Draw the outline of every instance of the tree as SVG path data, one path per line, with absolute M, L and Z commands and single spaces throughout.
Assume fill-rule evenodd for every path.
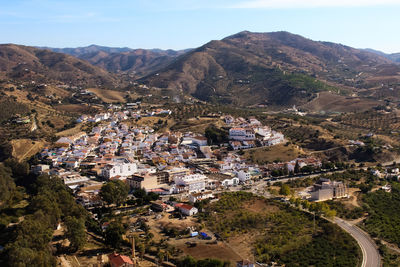
M 70 242 L 70 247 L 75 251 L 81 249 L 85 245 L 86 241 L 86 236 L 84 220 L 82 219 L 78 219 L 74 217 L 69 216 L 65 218 L 65 222 L 67 229 L 66 235 Z
M 102 186 L 100 193 L 100 196 L 106 203 L 111 204 L 121 205 L 126 199 L 129 191 L 128 186 L 122 181 L 118 180 L 114 180 L 109 182 Z
M 157 256 L 159 264 L 162 264 L 163 260 L 164 262 L 165 255 L 163 251 L 162 253 L 161 249 L 159 252 L 158 250 Z
M 294 169 L 294 173 L 299 173 L 300 171 L 300 166 L 297 160 L 296 161 Z
M 12 203 L 11 202 L 15 192 L 16 188 L 15 184 L 11 176 L 11 172 L 9 170 L 2 166 L 0 166 L 0 208 L 3 206 L 7 206 Z
M 124 232 L 124 229 L 120 222 L 112 222 L 108 227 L 105 232 L 105 243 L 109 246 L 116 249 L 117 247 L 118 249 L 123 241 L 123 240 L 122 236 Z
M 139 245 L 138 243 L 137 250 L 141 259 L 143 259 L 145 252 L 145 248 L 144 244 L 140 243 Z
M 282 184 L 279 192 L 282 196 L 283 195 L 287 196 L 291 194 L 291 192 L 290 187 L 286 184 Z

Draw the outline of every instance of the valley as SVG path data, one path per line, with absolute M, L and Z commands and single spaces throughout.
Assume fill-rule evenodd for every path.
M 29 47 L 11 44 L 0 45 L 0 230 L 0 265 L 11 266 L 86 266 L 112 262 L 114 257 L 139 266 L 233 266 L 247 262 L 260 266 L 364 266 L 366 261 L 373 266 L 396 266 L 400 263 L 397 209 L 399 195 L 400 137 L 398 132 L 400 109 L 400 68 L 394 56 L 328 42 L 315 41 L 287 32 L 257 33 L 244 31 L 219 40 L 211 41 L 197 48 L 182 50 L 137 49 L 97 46 L 70 48 Z M 367 253 L 348 232 L 347 220 L 354 231 L 365 230 L 371 251 Z

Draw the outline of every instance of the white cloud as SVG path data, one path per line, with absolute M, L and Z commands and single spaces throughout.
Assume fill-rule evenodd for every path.
M 330 7 L 356 7 L 373 6 L 377 6 L 400 5 L 400 1 L 396 0 L 252 0 L 248 1 L 243 1 L 237 4 L 231 6 L 231 8 L 246 8 L 250 9 L 263 8 L 307 8 Z

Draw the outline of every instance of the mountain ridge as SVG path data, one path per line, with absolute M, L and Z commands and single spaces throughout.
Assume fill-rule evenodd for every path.
M 45 47 L 43 48 L 58 52 L 65 53 L 87 61 L 93 65 L 114 73 L 127 73 L 140 77 L 148 74 L 156 68 L 160 68 L 172 62 L 176 57 L 185 53 L 191 49 L 177 50 L 167 49 L 165 50 L 156 48 L 154 49 L 134 49 L 126 47 L 118 48 L 120 47 L 108 47 L 96 45 L 90 45 L 85 47 L 69 48 L 55 48 Z
M 69 55 L 62 53 L 53 52 L 49 50 L 26 46 L 11 44 L 0 44 L 0 72 L 2 76 L 12 79 L 22 81 L 34 81 L 37 83 L 60 82 L 76 86 L 99 86 L 97 87 L 108 86 L 115 87 L 119 82 L 117 77 L 100 68 L 96 67 L 85 61 Z
M 165 88 L 189 94 L 206 101 L 212 101 L 242 105 L 261 104 L 265 103 L 283 105 L 301 104 L 311 99 L 318 90 L 328 90 L 339 91 L 339 87 L 363 88 L 376 86 L 376 81 L 368 80 L 376 77 L 376 68 L 381 67 L 382 75 L 397 74 L 398 68 L 389 60 L 381 56 L 344 45 L 327 42 L 319 42 L 286 32 L 258 33 L 243 31 L 219 40 L 214 40 L 183 55 L 167 66 L 139 80 L 153 87 Z

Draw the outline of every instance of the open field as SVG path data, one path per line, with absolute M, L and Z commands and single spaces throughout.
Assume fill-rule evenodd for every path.
M 225 125 L 222 121 L 222 120 L 214 118 L 206 118 L 199 117 L 201 118 L 191 118 L 184 121 L 178 122 L 170 128 L 173 130 L 184 131 L 190 131 L 192 132 L 204 134 L 205 129 L 212 125 L 219 127 L 225 126 Z
M 56 133 L 56 136 L 62 137 L 63 136 L 72 136 L 77 134 L 81 132 L 82 131 L 81 128 L 82 124 L 78 124 L 74 127 L 69 129 Z
M 218 244 L 205 244 L 201 243 L 194 247 L 190 248 L 185 245 L 178 247 L 178 248 L 183 250 L 184 253 L 193 257 L 197 259 L 201 259 L 212 258 L 231 261 L 233 263 L 237 261 L 241 260 L 241 256 L 239 255 L 225 244 L 221 242 L 216 243 Z
M 294 159 L 306 153 L 302 149 L 295 145 L 291 144 L 287 146 L 281 144 L 273 146 L 269 147 L 264 147 L 246 150 L 244 153 L 244 157 L 253 162 L 272 162 L 276 160 L 281 161 L 289 161 Z
M 55 106 L 55 108 L 58 112 L 59 111 L 70 113 L 78 113 L 79 115 L 84 114 L 94 114 L 99 111 L 99 109 L 93 106 L 91 106 L 84 104 L 67 104 L 63 105 L 59 105 Z
M 125 98 L 124 97 L 126 94 L 126 92 L 117 91 L 111 90 L 101 89 L 95 88 L 91 88 L 87 90 L 91 92 L 92 92 L 98 96 L 101 100 L 107 103 L 125 102 Z
M 30 139 L 15 139 L 11 141 L 12 148 L 13 148 L 12 153 L 13 157 L 14 157 L 21 161 L 30 157 L 41 151 L 43 147 L 47 144 L 43 141 L 33 141 Z
M 306 104 L 300 107 L 310 111 L 319 111 L 342 112 L 351 112 L 362 111 L 370 109 L 371 107 L 378 106 L 382 102 L 377 101 L 360 98 L 354 97 L 347 97 L 330 93 L 331 92 L 320 92 L 318 97 Z

